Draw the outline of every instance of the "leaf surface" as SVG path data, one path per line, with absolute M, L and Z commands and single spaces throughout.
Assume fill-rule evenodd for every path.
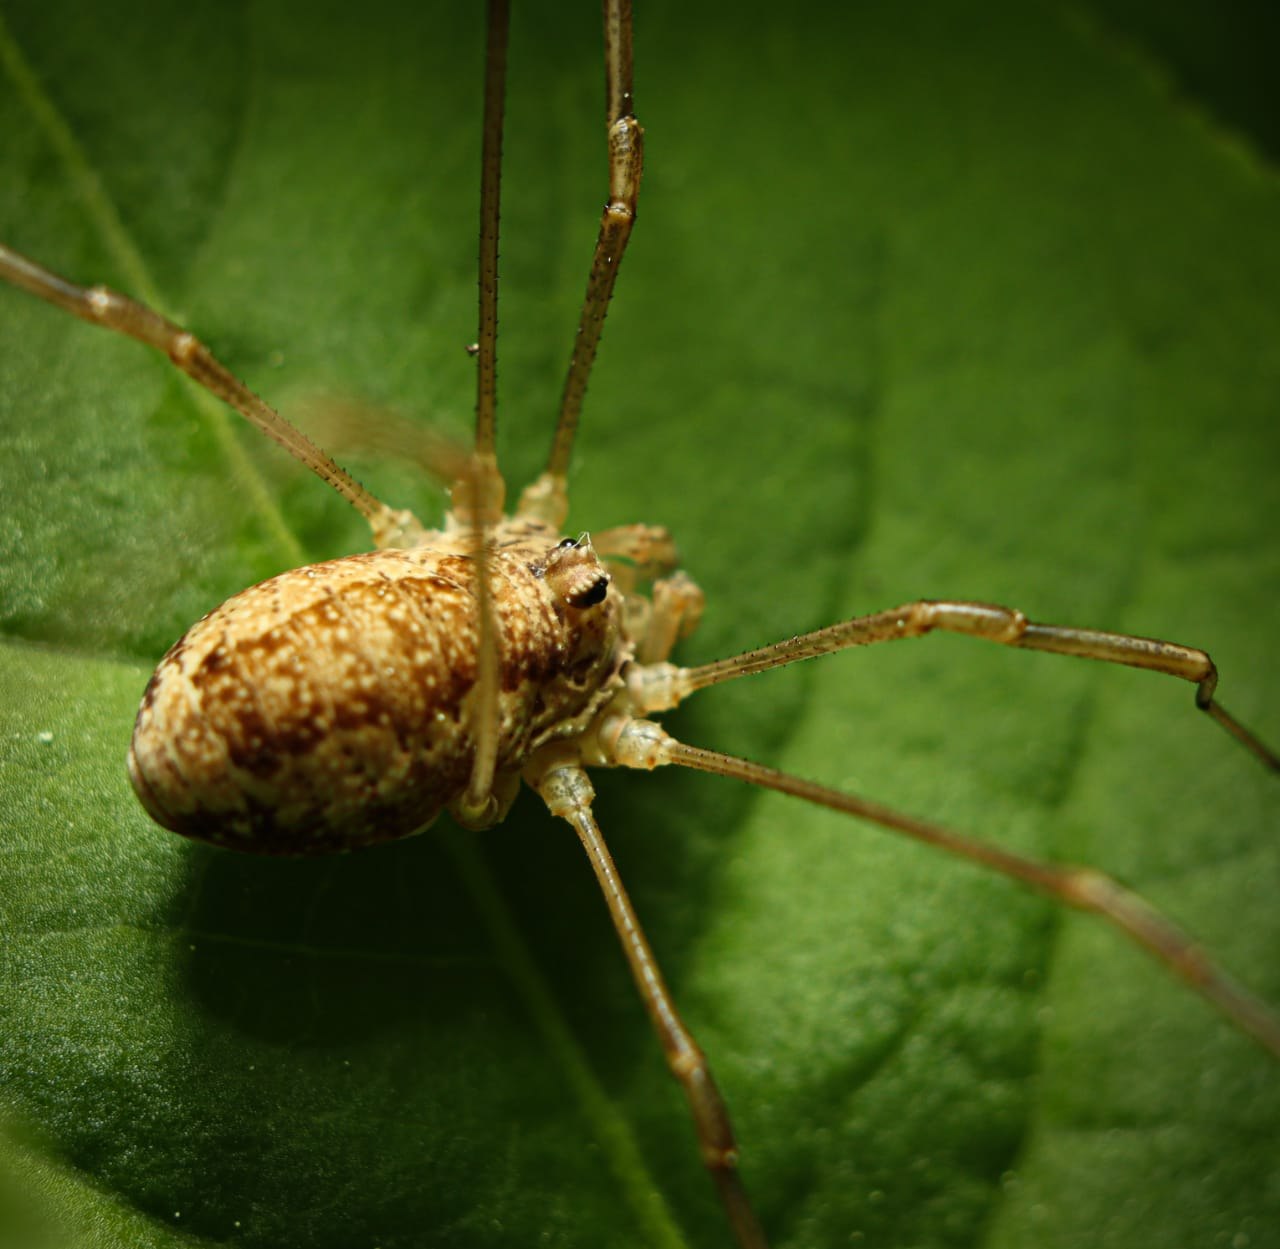
M 921 595 L 1006 601 L 1038 617 L 1204 644 L 1220 663 L 1226 706 L 1277 738 L 1275 476 L 1280 461 L 1275 177 L 1104 26 L 1034 6 L 858 6 L 818 22 L 750 3 L 728 15 L 646 4 L 637 17 L 637 101 L 648 140 L 646 182 L 574 464 L 572 527 L 667 523 L 710 606 L 684 656 L 707 659 Z M 724 1245 L 728 1234 L 578 849 L 529 799 L 483 838 L 443 827 L 411 842 L 330 862 L 260 862 L 189 845 L 149 824 L 130 793 L 122 759 L 148 670 L 190 622 L 238 589 L 285 567 L 368 545 L 345 506 L 143 350 L 0 289 L 0 920 L 0 1245 L 270 1246 Z M 1254 1046 L 1114 936 L 994 879 L 837 818 L 703 776 L 601 776 L 598 813 L 674 990 L 732 1105 L 749 1187 L 778 1246 L 1145 1246 L 1279 1243 L 1280 1070 Z M 157 300 L 286 413 L 318 389 L 356 394 L 457 431 L 470 419 L 481 28 L 459 5 L 307 6 L 283 2 L 69 17 L 53 4 L 5 6 L 0 238 L 61 272 Z M 670 720 L 684 739 L 749 755 L 1009 845 L 1112 870 L 1190 928 L 1263 998 L 1280 1003 L 1276 786 L 1167 680 L 944 638 L 831 658 L 707 693 Z M 604 186 L 598 36 L 590 16 L 532 4 L 515 15 L 505 183 L 500 455 L 516 486 L 537 471 L 547 443 Z M 392 501 L 438 516 L 439 498 L 400 465 L 359 464 L 359 475 Z

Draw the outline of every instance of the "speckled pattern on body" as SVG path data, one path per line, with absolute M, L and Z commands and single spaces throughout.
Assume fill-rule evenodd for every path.
M 239 593 L 195 624 L 161 661 L 147 688 L 135 725 L 128 762 L 133 785 L 153 819 L 184 835 L 257 853 L 311 854 L 349 849 L 419 831 L 462 794 L 470 774 L 474 748 L 468 702 L 477 677 L 476 567 L 467 538 L 433 532 L 419 548 L 377 550 L 286 572 Z M 499 743 L 495 791 L 514 786 L 528 753 L 549 739 L 578 729 L 613 695 L 631 648 L 620 631 L 621 596 L 612 589 L 598 602 L 576 607 L 544 577 L 545 565 L 563 539 L 549 527 L 526 519 L 506 522 L 494 530 L 490 574 L 500 642 Z

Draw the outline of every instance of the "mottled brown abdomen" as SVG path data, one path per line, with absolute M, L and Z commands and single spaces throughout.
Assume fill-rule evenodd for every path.
M 137 794 L 156 822 L 184 835 L 257 853 L 310 854 L 348 849 L 417 832 L 461 794 L 470 774 L 473 745 L 467 706 L 478 668 L 472 560 L 447 546 L 357 555 L 285 573 L 237 595 L 196 624 L 166 655 L 149 683 L 134 728 L 128 767 Z M 611 602 L 591 611 L 568 610 L 534 572 L 526 543 L 509 543 L 494 559 L 495 604 L 502 640 L 499 773 L 516 771 L 531 748 L 555 732 L 551 719 L 571 718 L 597 702 L 615 667 L 616 611 Z

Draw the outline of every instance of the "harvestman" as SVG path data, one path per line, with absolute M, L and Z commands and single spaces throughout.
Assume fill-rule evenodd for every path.
M 1150 669 L 1194 683 L 1197 705 L 1273 771 L 1280 759 L 1215 701 L 1217 672 L 1207 653 L 1170 642 L 1035 622 L 1004 606 L 958 601 L 909 603 L 695 668 L 666 662 L 675 642 L 698 624 L 702 594 L 679 570 L 667 531 L 641 523 L 578 538 L 561 536 L 568 509 L 566 476 L 583 399 L 618 268 L 633 224 L 642 168 L 642 131 L 633 112 L 631 18 L 629 0 L 605 0 L 609 190 L 548 466 L 507 517 L 494 447 L 499 183 L 508 16 L 505 0 L 490 4 L 484 119 L 476 437 L 469 455 L 420 440 L 417 457 L 454 486 L 443 531 L 425 531 L 411 514 L 389 509 L 224 368 L 197 339 L 145 306 L 104 287 L 82 288 L 0 246 L 0 276 L 68 312 L 156 347 L 192 378 L 245 416 L 350 501 L 370 523 L 378 550 L 285 573 L 237 595 L 193 627 L 162 660 L 145 693 L 128 759 L 134 789 L 157 823 L 203 840 L 260 854 L 340 851 L 420 831 L 444 808 L 466 827 L 486 828 L 503 819 L 523 779 L 576 830 L 591 861 L 646 1008 L 691 1109 L 702 1152 L 740 1246 L 764 1246 L 764 1236 L 738 1177 L 736 1142 L 706 1060 L 679 1017 L 592 814 L 590 767 L 679 765 L 743 780 L 881 824 L 996 870 L 1073 907 L 1096 912 L 1149 951 L 1231 1020 L 1280 1056 L 1280 1019 L 1215 965 L 1174 925 L 1112 879 L 1095 871 L 1032 860 L 773 769 L 676 741 L 647 716 L 670 709 L 703 687 L 842 649 L 946 630 L 1007 645 Z

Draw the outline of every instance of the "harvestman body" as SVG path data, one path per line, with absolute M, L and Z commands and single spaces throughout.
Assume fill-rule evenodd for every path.
M 185 835 L 254 853 L 309 854 L 344 850 L 417 832 L 446 809 L 464 825 L 482 829 L 503 819 L 523 779 L 579 833 L 599 880 L 647 1009 L 691 1106 L 702 1149 L 740 1246 L 766 1244 L 737 1174 L 737 1148 L 706 1060 L 679 1018 L 591 813 L 590 766 L 650 769 L 668 762 L 736 777 L 880 823 L 1010 875 L 1072 906 L 1096 911 L 1141 944 L 1270 1050 L 1280 1055 L 1280 1019 L 1218 969 L 1172 924 L 1109 878 L 1091 871 L 1029 860 L 856 798 L 750 763 L 676 742 L 649 718 L 711 684 L 848 647 L 948 630 L 1009 645 L 1152 669 L 1196 683 L 1198 704 L 1273 770 L 1280 759 L 1216 704 L 1216 670 L 1205 652 L 1167 642 L 1030 622 L 1016 609 L 966 602 L 915 602 L 690 670 L 666 662 L 673 645 L 699 620 L 702 594 L 676 567 L 674 548 L 664 529 L 640 525 L 566 538 L 566 474 L 579 413 L 616 274 L 631 229 L 640 182 L 642 133 L 632 111 L 630 5 L 624 0 L 605 3 L 610 188 L 549 465 L 508 516 L 494 450 L 498 197 L 507 6 L 495 0 L 490 12 L 481 216 L 481 296 L 476 446 L 472 454 L 419 446 L 429 470 L 453 482 L 453 504 L 440 533 L 382 504 L 226 370 L 195 338 L 142 305 L 104 288 L 81 288 L 0 246 L 0 276 L 78 316 L 147 342 L 282 444 L 367 516 L 379 549 L 282 574 L 237 595 L 193 626 L 162 660 L 144 694 L 129 755 L 130 777 L 142 803 L 157 822 Z

